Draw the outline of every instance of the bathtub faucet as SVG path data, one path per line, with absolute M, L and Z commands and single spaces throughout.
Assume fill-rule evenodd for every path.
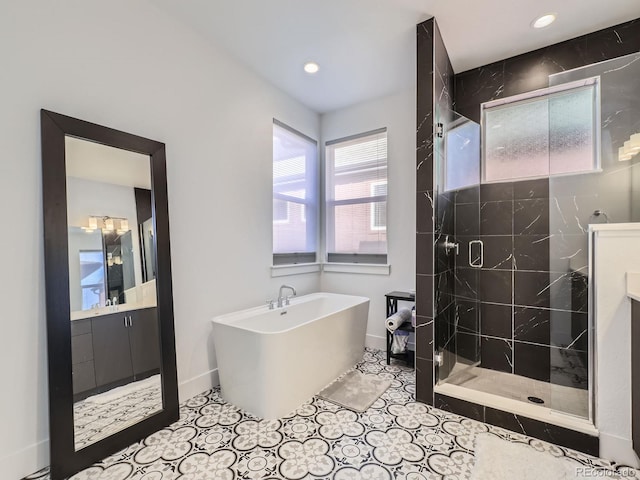
M 279 290 L 278 298 L 277 303 L 277 307 L 279 308 L 284 306 L 289 305 L 289 298 L 291 297 L 287 297 L 283 296 L 283 291 L 284 289 L 288 289 L 292 291 L 293 297 L 297 294 L 295 289 L 293 286 L 287 285 L 282 285 Z

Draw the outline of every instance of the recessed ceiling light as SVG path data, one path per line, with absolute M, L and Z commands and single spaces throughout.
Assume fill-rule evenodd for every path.
M 305 63 L 304 68 L 305 72 L 312 74 L 317 73 L 319 70 L 319 66 L 317 63 L 313 62 L 309 62 Z
M 552 13 L 548 14 L 546 14 L 541 16 L 534 20 L 531 24 L 532 27 L 538 29 L 543 28 L 548 26 L 556 20 L 556 14 Z

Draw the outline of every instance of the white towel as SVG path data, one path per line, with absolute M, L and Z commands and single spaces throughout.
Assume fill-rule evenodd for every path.
M 386 319 L 385 323 L 388 330 L 392 333 L 397 329 L 405 322 L 411 320 L 411 311 L 407 308 L 401 308 L 395 313 Z

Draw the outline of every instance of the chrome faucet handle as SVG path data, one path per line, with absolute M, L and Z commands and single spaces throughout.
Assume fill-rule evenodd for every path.
M 273 310 L 275 305 L 275 301 L 273 300 L 267 300 L 266 303 L 268 306 L 269 310 Z
M 288 296 L 286 296 L 285 299 L 284 305 L 286 306 L 290 305 L 290 300 L 292 296 L 290 295 Z

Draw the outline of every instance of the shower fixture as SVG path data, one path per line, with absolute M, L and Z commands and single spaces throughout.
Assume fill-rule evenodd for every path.
M 459 255 L 459 243 L 455 242 L 449 241 L 449 237 L 447 234 L 443 243 L 443 246 L 445 250 L 446 255 L 450 255 L 452 250 L 455 250 L 455 255 Z

